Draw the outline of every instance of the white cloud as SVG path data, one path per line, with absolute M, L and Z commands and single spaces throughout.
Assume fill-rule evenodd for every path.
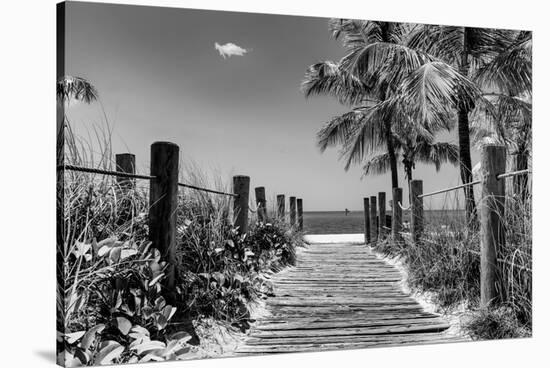
M 233 43 L 227 43 L 223 45 L 221 45 L 216 42 L 215 44 L 215 48 L 220 54 L 224 59 L 233 55 L 242 56 L 251 50 L 245 49 Z

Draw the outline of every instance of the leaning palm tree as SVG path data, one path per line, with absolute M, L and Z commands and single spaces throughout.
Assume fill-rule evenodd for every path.
M 329 146 L 341 145 L 346 169 L 353 163 L 361 163 L 368 154 L 380 150 L 384 145 L 392 177 L 392 187 L 398 187 L 397 159 L 393 132 L 404 122 L 416 124 L 415 132 L 428 140 L 433 139 L 432 132 L 448 125 L 449 109 L 455 107 L 454 91 L 461 91 L 472 100 L 477 97 L 477 90 L 473 84 L 448 65 L 425 53 L 408 47 L 408 33 L 413 27 L 407 24 L 350 20 L 331 20 L 329 26 L 335 38 L 340 39 L 349 53 L 338 63 L 326 62 L 313 65 L 309 68 L 302 86 L 305 95 L 326 94 L 334 96 L 341 102 L 352 107 L 351 111 L 329 121 L 318 134 L 318 143 L 322 150 Z
M 483 65 L 486 61 L 498 55 L 499 50 L 508 45 L 508 35 L 506 31 L 493 29 L 451 26 L 425 25 L 416 29 L 409 42 L 409 46 L 421 49 L 451 65 L 455 66 L 464 77 L 471 78 L 477 73 L 479 66 Z M 460 91 L 456 91 L 456 111 L 458 118 L 458 140 L 460 151 L 460 171 L 461 179 L 464 184 L 472 182 L 472 165 L 470 147 L 470 126 L 469 115 L 475 107 L 475 102 Z M 477 216 L 474 198 L 473 186 L 464 186 L 466 202 L 466 208 L 470 223 L 474 223 Z

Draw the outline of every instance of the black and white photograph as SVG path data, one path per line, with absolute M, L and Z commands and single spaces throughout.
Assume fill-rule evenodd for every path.
M 532 331 L 532 32 L 527 30 L 267 14 L 92 3 L 70 1 L 57 4 L 57 349 L 57 365 L 72 367 L 337 350 L 530 338 Z
M 374 367 L 543 367 L 549 332 L 547 220 L 550 198 L 546 193 L 549 126 L 546 119 L 548 47 L 543 8 L 532 1 L 457 1 L 327 2 L 304 0 L 274 2 L 167 0 L 30 1 L 3 6 L 4 59 L 2 171 L 4 228 L 2 279 L 3 363 L 6 367 L 166 366 L 181 367 Z

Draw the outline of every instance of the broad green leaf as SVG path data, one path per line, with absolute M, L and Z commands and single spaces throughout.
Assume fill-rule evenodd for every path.
M 166 304 L 164 297 L 160 296 L 155 301 L 155 306 L 158 310 L 162 310 Z
M 132 326 L 131 322 L 127 319 L 123 317 L 117 317 L 116 320 L 117 327 L 123 335 L 127 335 L 132 327 Z
M 165 344 L 163 342 L 159 341 L 149 341 L 141 344 L 133 348 L 136 352 L 139 355 L 144 354 L 143 353 L 157 350 L 165 348 Z
M 190 334 L 185 331 L 178 331 L 178 332 L 171 334 L 169 338 L 171 340 L 178 340 L 187 339 L 183 342 L 185 342 L 191 339 L 192 337 Z
M 111 363 L 123 353 L 124 349 L 125 348 L 115 341 L 107 341 L 102 344 L 103 347 L 99 350 L 94 360 L 94 363 L 97 364 L 103 365 Z
M 70 334 L 65 334 L 65 340 L 70 344 L 72 344 L 79 340 L 86 332 L 87 331 L 77 331 L 79 332 L 68 333 Z
M 114 248 L 111 249 L 109 256 L 110 260 L 114 263 L 118 262 L 120 260 L 122 248 L 118 247 Z
M 156 326 L 158 330 L 163 330 L 167 325 L 168 321 L 166 317 L 162 314 L 157 314 L 156 322 Z
M 123 249 L 121 252 L 120 259 L 123 260 L 137 254 L 139 252 L 135 249 Z
M 156 361 L 158 362 L 166 360 L 162 357 L 152 353 L 146 355 L 138 361 L 141 363 L 152 361 Z
M 101 333 L 104 330 L 105 326 L 104 324 L 98 324 L 87 331 L 85 335 L 84 335 L 80 344 L 83 349 L 86 350 L 90 348 L 94 341 L 97 333 Z
M 100 257 L 102 257 L 109 253 L 109 252 L 111 249 L 111 247 L 107 246 L 103 246 L 99 248 L 98 255 Z

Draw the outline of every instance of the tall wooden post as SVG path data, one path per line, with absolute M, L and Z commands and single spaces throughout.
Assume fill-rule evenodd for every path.
M 295 226 L 296 224 L 296 197 L 292 196 L 289 198 L 290 216 L 290 224 L 291 226 Z
M 279 195 L 277 195 L 277 214 L 278 218 L 282 221 L 284 221 L 285 217 L 285 195 L 281 194 Z
M 267 207 L 265 191 L 265 187 L 256 187 L 255 190 L 256 201 L 257 207 L 257 211 L 258 221 L 264 223 L 267 221 Z
M 487 145 L 482 148 L 481 161 L 482 183 L 482 195 L 480 211 L 480 223 L 481 272 L 480 282 L 481 294 L 481 307 L 488 307 L 494 299 L 498 297 L 496 285 L 497 281 L 497 258 L 498 252 L 505 244 L 504 212 L 505 204 L 505 179 L 497 179 L 497 175 L 504 173 L 506 168 L 506 151 L 504 146 L 498 145 Z
M 175 293 L 176 239 L 177 206 L 179 158 L 179 148 L 176 144 L 168 142 L 156 142 L 151 145 L 150 175 L 156 177 L 150 180 L 149 221 L 149 237 L 153 246 L 159 250 L 162 258 L 167 262 L 167 268 L 165 272 L 166 277 L 164 283 L 167 290 L 167 295 L 170 299 Z
M 412 180 L 410 183 L 411 201 L 411 231 L 412 239 L 414 244 L 419 244 L 423 231 L 424 227 L 423 220 L 424 222 L 423 200 L 420 196 L 423 192 L 423 184 L 422 180 Z
M 379 234 L 380 238 L 382 238 L 386 232 L 385 228 L 386 224 L 386 193 L 384 192 L 379 192 L 378 195 L 379 218 Z
M 116 171 L 124 173 L 135 174 L 135 154 L 126 153 L 122 154 L 115 154 Z M 116 179 L 117 183 L 121 188 L 125 189 L 129 189 L 135 187 L 135 178 L 117 177 Z
M 371 196 L 370 199 L 370 222 L 371 220 L 370 227 L 370 239 L 371 243 L 376 243 L 378 238 L 378 232 L 377 213 L 376 196 Z
M 403 228 L 402 219 L 402 210 L 400 206 L 402 199 L 402 188 L 393 188 L 392 191 L 392 238 L 394 242 L 401 242 L 402 238 L 400 233 L 401 233 Z
M 365 244 L 369 244 L 370 242 L 370 219 L 369 198 L 364 196 L 363 200 L 364 204 L 364 232 Z
M 300 198 L 298 198 L 297 201 L 297 206 L 298 224 L 298 228 L 299 230 L 303 230 L 303 200 Z
M 238 175 L 233 177 L 233 193 L 238 196 L 234 198 L 233 207 L 233 212 L 234 226 L 238 227 L 238 231 L 242 234 L 246 233 L 248 229 L 249 196 L 250 178 L 249 176 Z

